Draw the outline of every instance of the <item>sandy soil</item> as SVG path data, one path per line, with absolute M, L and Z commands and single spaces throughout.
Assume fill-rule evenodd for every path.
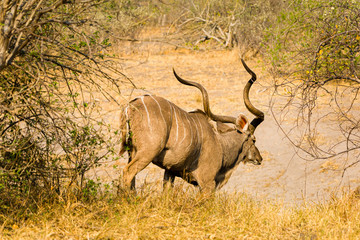
M 272 92 L 271 85 L 271 78 L 262 67 L 261 63 L 253 59 L 248 59 L 247 63 L 258 76 L 258 82 L 253 86 L 250 97 L 254 105 L 266 113 L 265 121 L 256 129 L 257 145 L 265 159 L 261 166 L 246 165 L 241 164 L 233 174 L 229 181 L 220 191 L 231 192 L 245 192 L 258 197 L 264 198 L 275 199 L 289 203 L 305 201 L 321 201 L 341 192 L 343 189 L 354 188 L 359 184 L 360 180 L 359 176 L 360 164 L 349 169 L 343 174 L 342 168 L 346 159 L 307 161 L 303 160 L 297 155 L 297 151 L 286 138 L 275 122 L 269 110 L 269 103 Z M 124 101 L 145 92 L 164 97 L 188 111 L 198 108 L 202 109 L 201 96 L 197 89 L 182 85 L 173 77 L 172 71 L 173 67 L 177 70 L 178 74 L 186 79 L 197 81 L 205 86 L 209 93 L 211 106 L 214 113 L 235 116 L 241 112 L 252 118 L 251 114 L 247 111 L 242 101 L 242 90 L 245 84 L 250 77 L 242 66 L 237 51 L 190 52 L 185 50 L 178 50 L 158 49 L 156 54 L 150 50 L 138 52 L 135 46 L 132 51 L 125 52 L 122 61 L 122 70 L 142 90 L 131 91 L 129 87 L 124 86 L 119 101 Z M 95 169 L 91 175 L 99 177 L 106 182 L 116 181 L 127 161 L 126 157 L 118 161 L 105 163 L 99 168 Z M 144 183 L 155 183 L 160 186 L 163 170 L 151 164 L 137 176 L 137 186 L 141 187 Z M 108 122 L 115 123 L 119 120 L 119 106 L 110 102 L 104 101 L 104 115 Z M 291 121 L 282 121 L 284 128 L 291 127 Z M 176 183 L 182 184 L 182 180 L 177 178 Z M 119 168 L 114 168 L 115 164 Z

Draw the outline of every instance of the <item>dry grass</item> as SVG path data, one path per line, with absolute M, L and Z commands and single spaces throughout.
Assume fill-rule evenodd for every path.
M 88 202 L 83 202 L 76 200 L 69 200 L 64 203 L 41 204 L 36 211 L 27 211 L 21 216 L 2 216 L 1 239 L 357 239 L 360 235 L 360 199 L 354 195 L 349 195 L 320 204 L 297 206 L 285 206 L 281 203 L 253 199 L 243 194 L 229 194 L 218 193 L 214 196 L 206 197 L 192 191 L 186 191 L 179 189 L 163 193 L 149 188 L 137 194 L 123 194 L 114 198 L 109 197 L 99 200 Z

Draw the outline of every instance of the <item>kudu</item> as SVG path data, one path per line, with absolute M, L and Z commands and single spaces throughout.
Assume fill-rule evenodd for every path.
M 252 77 L 245 86 L 243 95 L 245 105 L 250 112 L 256 116 L 251 122 L 242 114 L 237 117 L 216 115 L 211 112 L 209 104 L 209 97 L 204 87 L 198 83 L 185 80 L 178 76 L 174 69 L 174 75 L 180 83 L 196 87 L 202 92 L 204 111 L 198 110 L 191 112 L 186 112 L 171 102 L 161 97 L 146 95 L 133 99 L 123 111 L 121 120 L 122 138 L 121 155 L 127 150 L 129 154 L 129 162 L 123 171 L 123 181 L 126 187 L 135 188 L 135 175 L 151 163 L 165 169 L 164 183 L 173 183 L 176 176 L 181 178 L 194 185 L 198 185 L 202 191 L 212 191 L 223 186 L 228 180 L 233 172 L 240 162 L 250 162 L 259 166 L 263 160 L 255 144 L 254 130 L 264 119 L 264 114 L 252 105 L 249 99 L 249 91 L 256 78 L 256 74 L 241 60 L 244 67 Z M 210 123 L 211 119 L 217 123 L 216 128 Z M 224 123 L 232 123 L 233 128 Z

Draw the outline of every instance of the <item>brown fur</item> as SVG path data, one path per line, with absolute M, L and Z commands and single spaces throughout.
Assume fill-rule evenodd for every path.
M 161 97 L 153 96 L 143 96 L 130 102 L 128 108 L 123 112 L 121 120 L 122 132 L 122 148 L 120 152 L 124 153 L 127 147 L 126 139 L 126 122 L 128 117 L 131 134 L 127 135 L 132 137 L 132 144 L 130 153 L 131 161 L 125 168 L 123 176 L 125 185 L 131 187 L 131 183 L 136 174 L 147 166 L 152 162 L 158 166 L 165 169 L 165 174 L 164 179 L 172 181 L 177 176 L 208 191 L 212 191 L 217 187 L 223 186 L 228 180 L 234 168 L 242 161 L 252 161 L 256 164 L 260 164 L 262 159 L 257 149 L 254 144 L 253 135 L 245 129 L 241 132 L 229 127 L 225 132 L 216 131 L 210 123 L 209 117 L 203 112 L 199 110 L 194 112 L 187 112 L 181 109 L 174 104 Z M 239 121 L 242 125 L 237 128 L 246 127 L 248 121 L 242 114 Z M 246 159 L 250 151 L 257 154 L 253 154 L 253 159 Z

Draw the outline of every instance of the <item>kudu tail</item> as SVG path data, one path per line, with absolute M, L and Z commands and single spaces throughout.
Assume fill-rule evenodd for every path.
M 121 115 L 120 124 L 121 138 L 121 142 L 119 155 L 122 156 L 125 152 L 125 151 L 129 150 L 130 146 L 128 146 L 128 139 L 129 135 L 128 134 L 130 130 L 129 127 L 128 120 L 127 109 L 126 107 Z

